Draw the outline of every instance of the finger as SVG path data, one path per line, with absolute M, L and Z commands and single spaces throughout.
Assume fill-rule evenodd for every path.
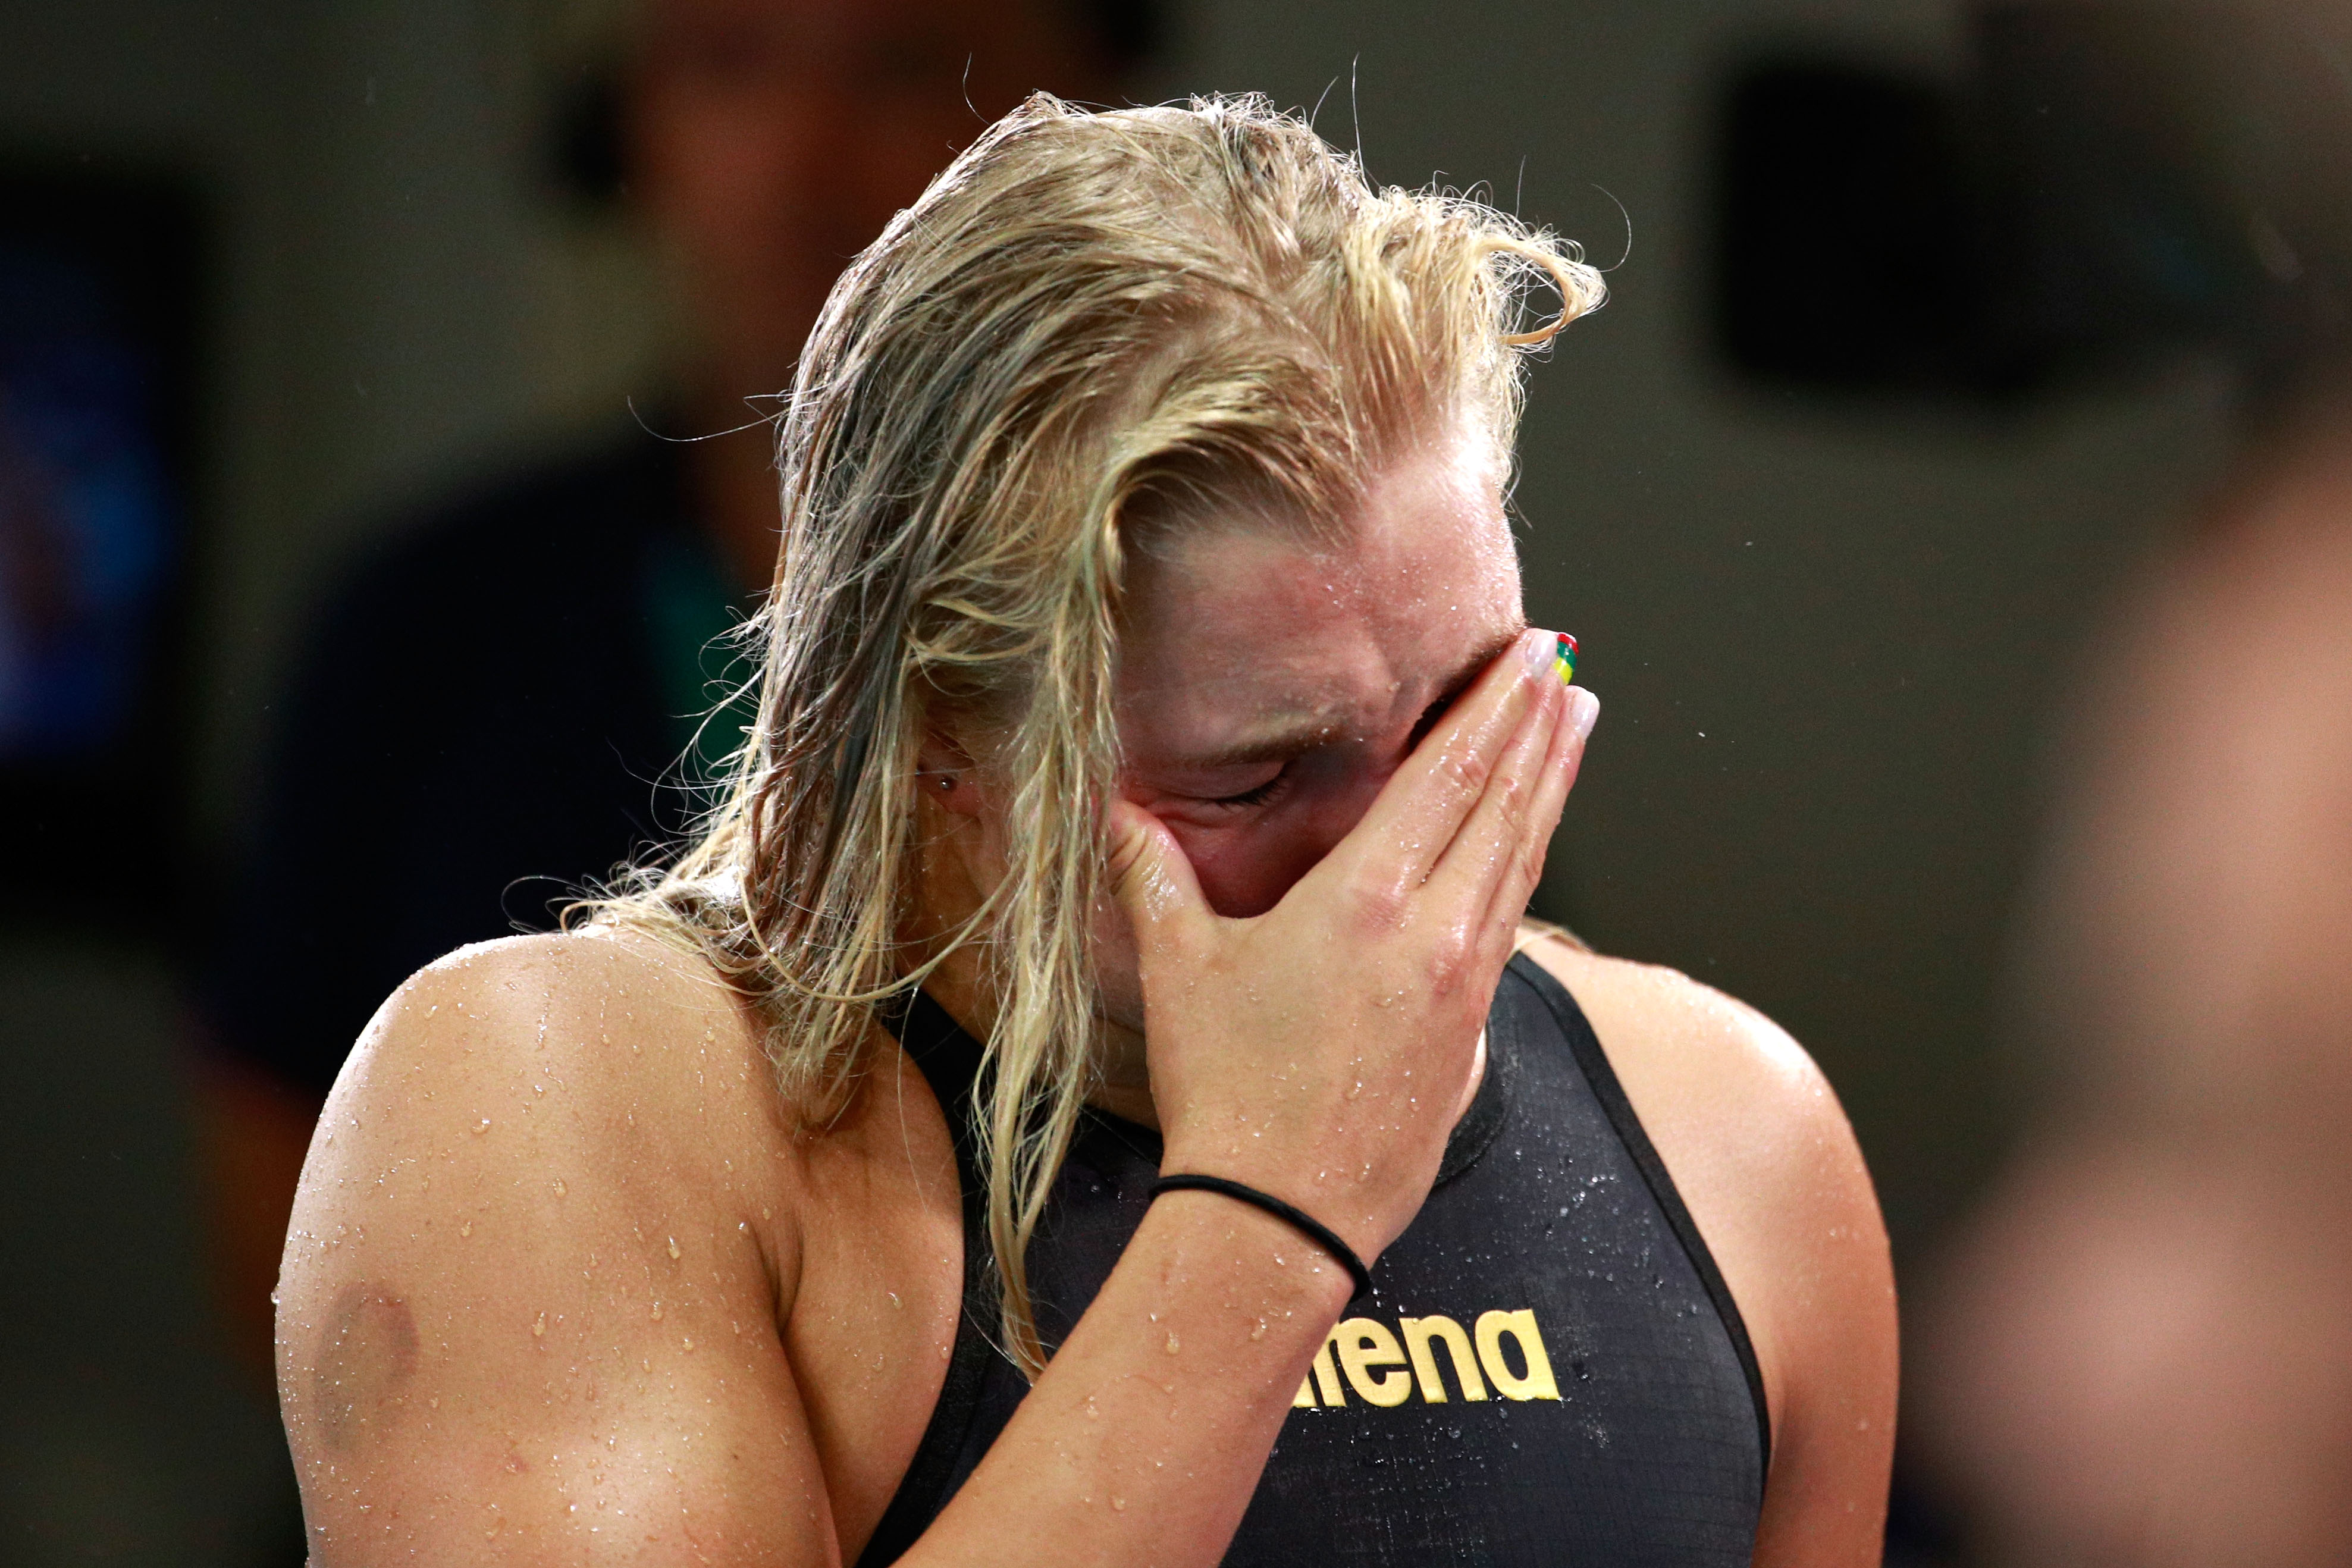
M 1365 816 L 1327 863 L 1355 871 L 1365 856 L 1381 858 L 1381 880 L 1409 889 L 1423 881 L 1486 789 L 1495 765 L 1515 737 L 1543 682 L 1552 682 L 1553 634 L 1530 629 L 1491 662 L 1467 694 L 1444 716 L 1387 783 Z
M 1523 818 L 1521 837 L 1507 873 L 1500 879 L 1488 909 L 1489 931 L 1506 943 L 1515 941 L 1517 927 L 1541 877 L 1550 841 L 1558 827 L 1567 798 L 1580 770 L 1587 740 L 1599 713 L 1599 699 L 1584 688 L 1571 688 Z
M 1566 703 L 1564 693 L 1555 680 L 1552 690 L 1540 694 L 1491 772 L 1483 791 L 1440 856 L 1424 884 L 1424 907 L 1444 918 L 1462 920 L 1465 924 L 1483 919 L 1525 844 L 1528 816 L 1558 734 Z
M 1164 824 L 1130 802 L 1116 798 L 1109 804 L 1108 873 L 1112 892 L 1133 927 L 1139 953 L 1147 963 L 1213 919 L 1188 859 Z

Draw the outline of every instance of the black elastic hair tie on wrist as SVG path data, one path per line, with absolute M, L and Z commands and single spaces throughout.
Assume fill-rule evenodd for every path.
M 1180 1173 L 1161 1176 L 1150 1188 L 1147 1197 L 1153 1199 L 1164 1192 L 1185 1190 L 1205 1191 L 1235 1198 L 1283 1220 L 1331 1254 L 1347 1270 L 1355 1287 L 1351 1300 L 1370 1295 L 1372 1288 L 1368 1268 L 1353 1250 L 1335 1232 L 1302 1210 L 1266 1193 L 1224 1178 L 1201 1173 Z

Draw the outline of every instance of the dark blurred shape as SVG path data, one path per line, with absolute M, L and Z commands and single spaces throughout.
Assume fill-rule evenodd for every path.
M 165 971 L 125 957 L 120 948 L 19 939 L 0 947 L 0 1104 L 10 1108 L 8 1136 L 0 1140 L 0 1563 L 28 1568 L 100 1563 L 172 1568 L 290 1568 L 304 1559 L 299 1505 L 272 1403 L 225 1352 L 206 1297 L 176 1017 L 180 1000 Z
M 181 866 L 184 701 L 178 650 L 191 514 L 192 392 L 204 268 L 198 202 L 187 184 L 167 176 L 79 163 L 0 163 L 0 814 L 15 831 L 0 878 L 11 922 L 44 929 L 119 914 L 125 888 L 166 904 Z
M 625 59 L 614 57 L 586 66 L 552 95 L 555 107 L 550 118 L 549 165 L 557 189 L 591 210 L 614 205 L 625 195 Z M 1150 0 L 1055 0 L 1055 8 L 1066 18 L 1072 31 L 1117 72 L 1136 68 L 1166 45 L 1168 19 L 1162 6 Z
M 2222 346 L 2257 376 L 2342 350 L 2352 303 L 2352 80 L 2346 63 L 2352 20 L 2341 8 L 2283 3 L 1990 5 L 1979 13 L 1979 110 L 2005 230 L 2022 241 L 2025 259 L 2000 290 L 2011 330 L 2035 361 L 2055 367 L 2098 365 L 2191 342 Z
M 1940 389 L 1969 384 L 1975 378 L 1973 316 L 1962 303 L 1970 287 L 1973 213 L 1959 166 L 1954 106 L 1943 92 L 1888 74 L 1841 64 L 1785 61 L 1752 68 L 1732 84 L 1720 123 L 1717 312 L 1721 343 L 1734 364 L 1751 374 L 1834 390 Z
M 331 1085 L 344 1052 L 376 1005 L 413 970 L 457 944 L 551 923 L 551 906 L 625 857 L 672 840 L 683 831 L 695 797 L 674 771 L 696 725 L 716 697 L 692 677 L 706 644 L 727 629 L 730 592 L 688 519 L 676 449 L 640 432 L 622 447 L 451 503 L 366 563 L 321 616 L 286 702 L 261 813 L 266 826 L 247 872 L 231 929 L 238 947 L 216 967 L 208 1011 L 233 1027 L 236 1053 L 317 1102 Z
M 558 191 L 590 210 L 611 206 L 625 194 L 622 138 L 623 97 L 615 66 L 583 67 L 555 96 L 555 107 L 550 121 L 550 165 Z
M 2256 390 L 2292 384 L 2296 367 L 2341 345 L 2352 320 L 2352 16 L 2307 5 L 2204 2 L 2189 4 L 1994 4 L 1974 12 L 1975 67 L 1966 81 L 1948 87 L 1854 66 L 1780 61 L 1737 77 L 1724 114 L 1717 292 L 1721 346 L 1734 366 L 1755 377 L 1845 392 L 1909 391 L 1990 398 L 2131 368 L 2191 346 L 2220 352 L 2244 368 Z

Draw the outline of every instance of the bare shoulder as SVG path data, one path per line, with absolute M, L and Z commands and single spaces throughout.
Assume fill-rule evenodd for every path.
M 606 1423 L 638 1404 L 648 1421 L 688 1390 L 714 1436 L 734 1418 L 700 1396 L 711 1378 L 739 1389 L 782 1384 L 772 1321 L 793 1254 L 784 1237 L 793 1163 L 756 1033 L 720 979 L 698 959 L 639 936 L 600 933 L 521 938 L 465 949 L 415 974 L 377 1012 L 337 1082 L 310 1147 L 281 1267 L 278 1344 L 281 1402 L 309 1495 L 322 1476 L 365 1477 L 385 1500 L 443 1482 L 444 1466 L 481 1464 L 501 1478 L 529 1475 L 528 1448 L 560 1451 L 604 1400 Z
M 600 931 L 505 939 L 462 948 L 415 974 L 387 1000 L 361 1037 L 331 1098 L 323 1126 L 373 1111 L 425 1132 L 455 1121 L 478 1138 L 495 1135 L 502 1110 L 515 1132 L 566 1122 L 584 1134 L 610 1129 L 603 1111 L 617 1110 L 620 1129 L 656 1138 L 670 1126 L 666 1116 L 636 1117 L 630 1110 L 682 1095 L 704 1112 L 719 1100 L 772 1106 L 755 1027 L 734 994 L 702 959 L 640 933 Z
M 303 1205 L 334 1205 L 328 1179 L 359 1157 L 384 1163 L 386 1173 L 372 1189 L 381 1201 L 404 1191 L 421 1203 L 424 1182 L 437 1169 L 445 1185 L 465 1172 L 491 1173 L 518 1185 L 529 1171 L 558 1199 L 582 1195 L 595 1205 L 599 1187 L 624 1186 L 635 1194 L 709 1190 L 711 1163 L 745 1165 L 753 1152 L 788 1139 L 756 1030 L 733 994 L 701 959 L 636 933 L 597 931 L 508 939 L 461 949 L 415 974 L 386 1001 L 362 1035 L 331 1095 L 305 1170 Z M 406 1186 L 392 1172 L 413 1173 Z
M 1853 1140 L 1833 1092 L 1808 1054 L 1785 1031 L 1757 1009 L 1670 968 L 1607 957 L 1546 935 L 1528 943 L 1526 952 L 1563 984 L 1586 1014 L 1629 1098 L 1669 1164 L 1738 1160 L 1750 1180 L 1789 1174 L 1826 1158 L 1838 1165 Z
M 1884 1226 L 1861 1152 L 1831 1086 L 1801 1047 L 1761 1012 L 1671 969 L 1594 954 L 1552 936 L 1536 936 L 1524 950 L 1575 996 L 1730 1289 L 1758 1354 L 1775 1429 L 1773 1476 L 1757 1562 L 1874 1562 L 1892 1442 L 1897 1350 L 1893 1278 Z

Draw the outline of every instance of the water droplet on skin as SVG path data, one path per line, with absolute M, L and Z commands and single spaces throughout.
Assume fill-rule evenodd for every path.
M 544 1337 L 546 1331 L 546 1315 L 543 1310 L 539 1315 L 532 1327 L 533 1337 Z
M 468 1220 L 461 1224 L 460 1230 L 461 1237 L 470 1237 L 473 1227 L 472 1222 Z
M 894 1291 L 885 1291 L 890 1302 L 895 1309 L 903 1307 L 903 1302 L 898 1294 Z
M 691 1337 L 687 1337 L 682 1340 L 683 1348 L 686 1352 L 691 1353 L 696 1346 Z
M 674 1261 L 681 1258 L 681 1250 L 674 1237 L 667 1238 L 667 1253 Z
M 1114 1496 L 1111 1500 L 1113 1510 L 1123 1511 L 1127 1506 L 1126 1500 L 1122 1498 Z
M 1253 1342 L 1263 1339 L 1267 1331 L 1267 1322 L 1262 1318 L 1256 1321 L 1249 1336 Z
M 484 1118 L 470 1130 L 477 1135 L 487 1133 L 491 1128 L 491 1119 Z
M 1179 1353 L 1180 1344 L 1177 1335 L 1171 1331 L 1167 1335 L 1165 1345 L 1166 1352 L 1171 1355 Z
M 663 1314 L 662 1305 L 656 1300 L 652 1306 L 651 1310 L 652 1320 L 656 1321 L 661 1321 Z
M 567 1187 L 565 1183 L 562 1179 L 559 1178 L 553 1182 L 553 1194 L 560 1198 L 567 1195 Z

